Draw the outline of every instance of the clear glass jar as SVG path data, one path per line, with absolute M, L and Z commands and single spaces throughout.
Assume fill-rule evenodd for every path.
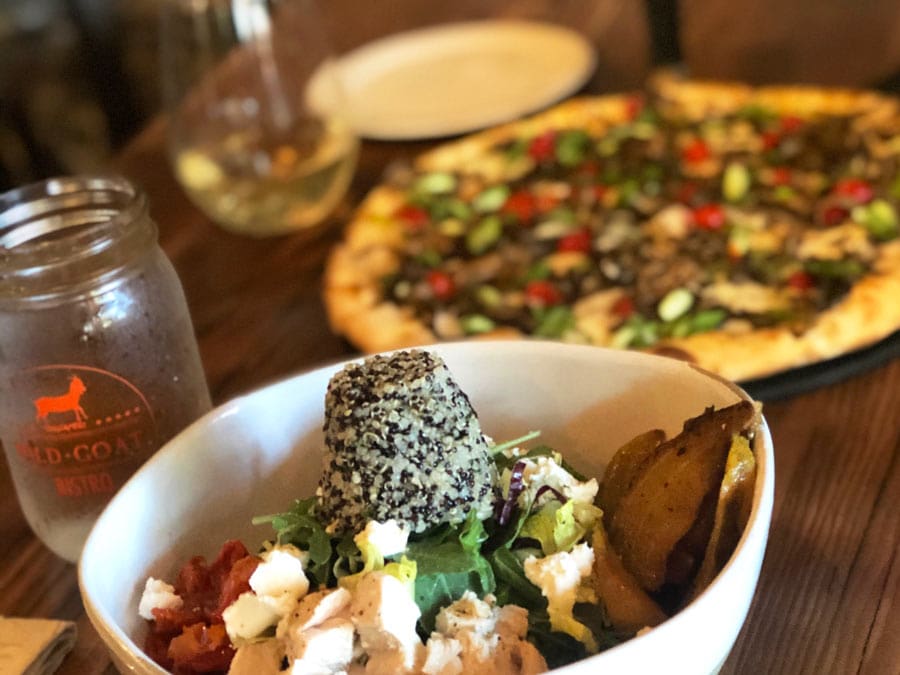
M 185 298 L 177 274 L 157 242 L 157 226 L 149 217 L 144 195 L 125 179 L 114 177 L 74 177 L 48 180 L 0 195 L 0 433 L 21 507 L 32 529 L 57 555 L 74 562 L 93 523 L 113 494 L 160 446 L 212 406 Z

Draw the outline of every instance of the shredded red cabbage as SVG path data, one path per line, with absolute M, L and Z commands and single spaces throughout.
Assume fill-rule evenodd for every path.
M 511 470 L 510 482 L 508 494 L 507 498 L 503 504 L 498 521 L 500 526 L 506 526 L 510 521 L 516 509 L 518 497 L 524 489 L 524 482 L 523 478 L 526 465 L 525 461 L 519 460 L 514 465 Z
M 502 504 L 498 520 L 499 526 L 506 526 L 511 520 L 517 509 L 518 498 L 525 488 L 524 477 L 524 472 L 526 465 L 525 460 L 519 460 L 514 465 L 511 471 L 509 491 L 506 499 Z M 538 490 L 535 496 L 534 503 L 537 503 L 541 496 L 550 491 L 560 503 L 565 504 L 568 499 L 561 492 L 548 485 L 543 485 Z
M 548 492 L 552 492 L 554 496 L 561 504 L 565 504 L 569 499 L 559 491 L 552 487 L 548 485 L 542 485 L 538 490 L 535 497 L 534 502 L 537 503 L 542 495 Z

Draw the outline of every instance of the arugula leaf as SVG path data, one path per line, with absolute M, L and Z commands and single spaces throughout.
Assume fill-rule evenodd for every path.
M 490 560 L 497 582 L 497 595 L 499 604 L 506 604 L 511 603 L 519 605 L 529 610 L 529 617 L 532 610 L 540 609 L 545 611 L 547 603 L 539 588 L 530 582 L 525 575 L 522 562 L 512 551 L 504 547 L 500 547 L 491 554 Z
M 331 560 L 334 552 L 331 539 L 315 515 L 316 498 L 312 497 L 304 500 L 296 500 L 291 510 L 278 514 L 256 517 L 251 520 L 254 525 L 269 523 L 277 533 L 277 543 L 282 544 L 292 544 L 309 553 L 309 563 L 306 568 L 307 575 L 313 578 L 316 583 L 323 584 L 327 583 Z
M 544 456 L 556 459 L 559 464 L 575 478 L 580 481 L 585 481 L 588 479 L 568 463 L 551 447 L 546 445 L 538 445 L 531 449 L 526 453 L 518 457 L 511 458 L 506 456 L 501 453 L 494 453 L 493 458 L 498 470 L 502 472 L 505 469 L 511 469 L 516 462 L 522 459 L 531 459 Z M 515 443 L 514 440 L 509 443 Z
M 537 430 L 533 430 L 517 438 L 513 439 L 497 444 L 492 445 L 489 449 L 492 455 L 496 456 L 504 451 L 518 446 L 526 442 L 539 437 L 541 432 Z
M 480 596 L 494 592 L 496 585 L 492 567 L 480 552 L 481 546 L 488 536 L 483 524 L 473 511 L 462 526 L 454 530 L 456 536 L 450 537 L 448 532 L 442 528 L 435 531 L 432 538 L 420 539 L 409 544 L 407 551 L 408 558 L 416 563 L 417 569 L 414 591 L 414 598 L 422 613 L 420 624 L 427 635 L 432 631 L 438 610 L 460 598 L 466 590 L 471 590 Z
M 529 629 L 527 637 L 538 649 L 544 657 L 551 669 L 559 667 L 590 656 L 584 644 L 568 634 L 552 630 L 550 620 L 546 610 L 529 610 Z

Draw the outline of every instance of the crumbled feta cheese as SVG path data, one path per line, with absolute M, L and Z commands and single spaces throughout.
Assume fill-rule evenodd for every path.
M 593 503 L 599 488 L 598 481 L 594 477 L 587 481 L 580 481 L 571 474 L 551 457 L 544 456 L 526 460 L 523 475 L 523 482 L 527 487 L 519 497 L 519 504 L 524 508 L 534 499 L 540 487 L 546 485 L 563 494 L 566 498 L 576 501 L 588 503 Z
M 257 642 L 244 644 L 238 648 L 231 663 L 228 675 L 277 675 L 281 672 L 281 668 L 284 652 L 282 644 L 278 640 L 270 639 Z
M 291 634 L 317 626 L 329 619 L 344 615 L 349 608 L 352 594 L 345 588 L 338 588 L 333 590 L 324 590 L 308 594 L 302 598 L 294 610 L 280 621 L 278 626 L 277 637 L 287 637 Z
M 146 581 L 142 596 L 139 603 L 139 613 L 142 618 L 149 620 L 155 620 L 151 609 L 180 609 L 183 605 L 183 599 L 175 593 L 174 587 L 160 580 L 150 577 Z
M 524 562 L 525 575 L 532 583 L 539 587 L 547 599 L 549 605 L 570 610 L 575 605 L 578 588 L 582 579 L 591 573 L 594 557 L 593 551 L 586 543 L 575 545 L 571 552 L 562 551 L 540 558 L 529 556 Z
M 422 670 L 426 674 L 455 675 L 462 672 L 489 672 L 493 675 L 531 675 L 546 671 L 547 664 L 536 648 L 525 640 L 528 628 L 527 609 L 516 606 L 495 607 L 495 596 L 489 595 L 482 600 L 468 590 L 460 599 L 440 611 L 436 619 L 436 630 L 430 637 L 425 649 L 425 660 Z
M 263 562 L 259 564 L 249 579 L 250 586 L 263 602 L 267 604 L 280 616 L 284 616 L 294 608 L 298 600 L 306 594 L 309 588 L 309 582 L 303 570 L 303 561 L 296 547 L 275 547 L 263 556 Z
M 349 620 L 342 618 L 332 618 L 315 627 L 309 628 L 298 635 L 292 646 L 292 654 L 294 658 L 291 664 L 290 675 L 328 675 L 346 670 L 353 657 L 354 631 L 353 625 Z
M 421 667 L 423 675 L 460 675 L 462 671 L 462 662 L 460 658 L 462 647 L 458 640 L 434 632 L 427 642 L 424 653 L 424 661 Z
M 370 656 L 383 651 L 397 652 L 403 655 L 403 667 L 408 670 L 414 666 L 417 647 L 421 645 L 416 629 L 416 623 L 420 615 L 420 610 L 413 600 L 406 585 L 395 577 L 382 572 L 374 572 L 363 575 L 355 588 L 350 608 L 351 616 L 359 635 L 362 647 L 369 652 Z
M 583 642 L 591 649 L 596 647 L 593 636 L 587 628 L 575 620 L 572 612 L 576 601 L 580 599 L 581 581 L 591 574 L 594 558 L 594 552 L 586 543 L 575 545 L 571 552 L 562 551 L 540 558 L 529 556 L 524 562 L 524 572 L 529 581 L 538 586 L 548 601 L 548 612 L 553 629 L 570 634 Z
M 397 554 L 403 553 L 406 549 L 409 534 L 408 530 L 400 526 L 396 520 L 390 519 L 382 523 L 375 521 L 369 521 L 364 529 L 354 537 L 354 541 L 361 550 L 367 545 L 373 547 L 382 558 Z
M 437 631 L 448 637 L 456 637 L 464 632 L 469 632 L 479 635 L 485 635 L 494 631 L 497 619 L 493 606 L 487 602 L 480 600 L 474 592 L 466 591 L 461 598 L 450 605 L 440 610 L 436 618 L 435 627 Z
M 280 615 L 267 603 L 252 592 L 244 592 L 235 601 L 224 610 L 223 614 L 226 630 L 233 644 L 239 645 L 258 636 L 265 630 L 278 622 Z
M 330 619 L 339 618 L 350 620 L 350 592 L 345 588 L 339 588 L 334 590 L 326 590 L 308 594 L 300 602 L 295 610 L 282 618 L 275 633 L 275 637 L 289 644 L 296 642 L 304 631 L 322 624 Z

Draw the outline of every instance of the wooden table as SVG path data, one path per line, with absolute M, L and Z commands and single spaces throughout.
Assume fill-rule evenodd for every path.
M 776 449 L 776 491 L 771 536 L 754 604 L 723 673 L 856 673 L 878 675 L 900 673 L 900 413 L 900 359 L 850 379 L 787 399 L 764 402 Z M 414 155 L 427 143 L 365 143 L 352 189 L 333 219 L 330 233 L 312 242 L 300 236 L 258 240 L 229 235 L 212 224 L 189 203 L 173 179 L 163 153 L 165 119 L 158 119 L 128 146 L 116 161 L 119 169 L 142 186 L 149 196 L 152 214 L 160 226 L 162 244 L 178 269 L 188 298 L 212 394 L 216 403 L 289 374 L 353 354 L 353 348 L 329 331 L 320 297 L 320 279 L 326 253 L 339 235 L 339 225 L 391 160 Z M 17 505 L 5 462 L 0 469 L 0 615 L 51 617 L 77 621 L 79 643 L 60 671 L 63 675 L 114 673 L 101 642 L 84 615 L 77 589 L 75 567 L 56 558 L 32 535 Z

